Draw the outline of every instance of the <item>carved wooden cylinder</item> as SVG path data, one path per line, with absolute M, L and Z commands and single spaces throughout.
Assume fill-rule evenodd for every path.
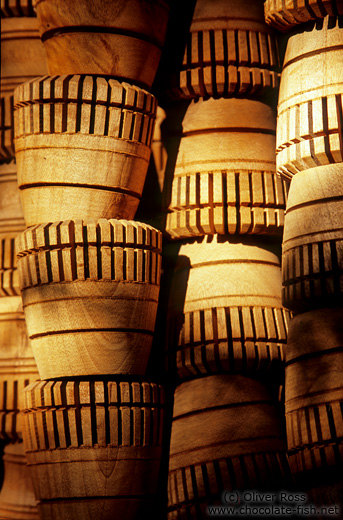
M 339 15 L 343 15 L 343 5 L 341 0 L 300 0 L 289 0 L 286 2 L 283 0 L 265 0 L 264 8 L 265 10 L 265 19 L 267 23 L 281 31 L 286 31 L 296 25 L 305 23 L 312 20 L 324 18 L 326 15 L 333 17 Z
M 0 118 L 0 161 L 13 158 L 15 154 L 13 143 L 13 91 L 15 87 L 32 78 L 47 73 L 45 52 L 39 37 L 37 20 L 33 15 L 32 7 L 29 2 L 1 2 L 1 79 Z
M 169 351 L 168 356 L 170 367 L 176 369 L 178 376 L 186 379 L 217 372 L 258 372 L 271 370 L 276 374 L 282 365 L 289 312 L 282 308 L 280 291 L 281 281 L 280 261 L 275 254 L 254 244 L 248 243 L 230 242 L 217 236 L 181 246 L 170 298 L 169 339 Z
M 29 335 L 40 375 L 44 379 L 85 375 L 118 374 L 144 374 L 149 356 L 155 322 L 159 290 L 160 268 L 161 234 L 150 226 L 136 222 L 101 219 L 97 221 L 66 221 L 32 227 L 18 237 L 18 268 L 22 292 L 23 304 Z
M 342 379 L 343 363 L 343 307 L 338 308 L 325 308 L 304 313 L 293 318 L 290 323 L 286 357 L 285 401 L 286 411 L 287 437 L 291 468 L 294 475 L 300 475 L 307 472 L 339 468 L 341 473 L 343 454 L 343 383 Z
M 56 76 L 39 78 L 18 87 L 15 96 L 15 144 L 18 169 L 18 182 L 21 193 L 25 221 L 28 226 L 44 222 L 75 218 L 133 218 L 135 214 L 143 188 L 150 155 L 150 147 L 156 108 L 156 100 L 151 94 L 137 87 L 111 79 L 87 76 Z
M 20 410 L 22 406 L 22 391 L 28 384 L 39 379 L 37 368 L 28 338 L 20 296 L 11 296 L 6 298 L 0 297 L 0 438 L 6 440 L 16 440 L 22 438 L 21 417 Z
M 164 392 L 161 386 L 144 381 L 60 381 L 42 382 L 31 385 L 26 389 L 26 405 L 24 411 L 24 434 L 25 450 L 33 481 L 41 519 L 58 520 L 62 518 L 72 518 L 76 520 L 125 518 L 133 520 L 144 515 L 151 516 L 154 510 L 162 446 L 164 403 Z
M 263 0 L 257 0 L 243 3 L 238 0 L 197 0 L 180 71 L 173 74 L 171 80 L 172 84 L 168 94 L 171 99 L 194 98 L 211 96 L 218 97 L 222 96 L 255 95 L 277 88 L 279 83 L 279 61 L 276 37 L 273 32 L 265 23 L 263 12 Z
M 23 442 L 17 443 L 7 445 L 4 450 L 4 480 L 0 495 L 0 517 L 9 520 L 39 520 L 39 517 L 36 502 L 34 495 L 32 482 L 24 451 Z
M 342 105 L 343 75 L 342 58 L 343 32 L 341 28 L 341 18 L 326 17 L 322 20 L 308 25 L 304 31 L 298 31 L 291 35 L 288 41 L 280 86 L 278 112 L 277 133 L 277 153 L 276 162 L 278 172 L 286 178 L 290 178 L 299 171 L 314 167 L 343 161 L 343 149 L 341 132 L 342 120 Z
M 78 0 L 71 5 L 68 0 L 33 0 L 39 22 L 39 30 L 46 50 L 50 74 L 104 74 L 141 84 L 148 88 L 153 84 L 165 37 L 169 11 L 169 4 L 163 0 Z
M 259 488 L 277 489 L 280 484 L 285 485 L 289 477 L 289 470 L 286 457 L 281 418 L 267 386 L 258 381 L 241 376 L 217 375 L 182 383 L 175 391 L 170 451 L 168 493 L 169 519 L 206 518 L 206 507 L 215 502 L 221 502 L 222 491 L 236 489 L 254 489 L 257 484 Z
M 283 241 L 282 269 L 283 277 L 283 288 L 282 292 L 283 304 L 288 308 L 301 312 L 315 308 L 343 304 L 342 289 L 343 261 L 343 232 L 342 228 L 343 208 L 343 190 L 342 186 L 343 170 L 343 164 L 334 164 L 315 168 L 297 174 L 292 181 L 286 213 Z
M 167 169 L 166 198 L 170 200 L 166 224 L 166 230 L 171 237 L 179 238 L 209 234 L 281 234 L 287 187 L 275 173 L 275 114 L 272 108 L 259 101 L 244 99 L 210 99 L 190 102 L 182 121 L 182 130 L 177 129 L 177 137 L 170 141 L 170 146 L 178 147 L 175 168 Z

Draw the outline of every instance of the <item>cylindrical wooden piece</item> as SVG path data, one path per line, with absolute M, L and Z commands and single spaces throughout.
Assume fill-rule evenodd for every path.
M 38 371 L 28 339 L 21 299 L 21 296 L 10 296 L 8 297 L 0 297 L 0 438 L 6 440 L 10 439 L 15 441 L 22 438 L 21 416 L 20 411 L 22 407 L 22 391 L 29 384 L 39 379 Z
M 198 377 L 203 374 L 221 372 L 251 372 L 271 370 L 277 371 L 282 366 L 289 312 L 282 308 L 280 291 L 281 281 L 280 261 L 275 254 L 255 244 L 234 242 L 218 237 L 210 237 L 193 243 L 182 245 L 179 252 L 178 264 L 175 271 L 170 299 L 170 317 L 168 321 L 169 337 L 169 351 L 168 355 L 170 368 L 175 367 L 180 378 L 189 378 Z
M 161 233 L 150 226 L 136 222 L 101 219 L 97 221 L 67 221 L 45 224 L 27 229 L 18 239 L 18 269 L 22 292 L 23 304 L 30 339 L 41 379 L 82 375 L 122 374 L 144 374 L 149 356 L 155 322 L 159 290 L 161 252 Z
M 89 76 L 57 76 L 39 78 L 20 86 L 15 92 L 15 144 L 18 169 L 18 182 L 21 193 L 25 221 L 28 226 L 44 222 L 75 218 L 133 218 L 137 209 L 145 180 L 150 154 L 150 147 L 156 108 L 156 100 L 151 94 L 137 87 L 111 79 Z
M 301 312 L 306 310 L 339 304 L 343 302 L 342 287 L 343 263 L 343 231 L 342 227 L 343 211 L 343 163 L 314 168 L 297 174 L 292 181 L 290 190 L 285 219 L 285 226 L 283 240 L 282 270 L 283 276 L 283 303 L 287 308 Z
M 0 517 L 9 520 L 39 520 L 39 516 L 33 490 L 33 487 L 26 459 L 22 442 L 15 442 L 17 443 L 7 445 L 4 450 L 4 480 L 0 495 Z
M 217 375 L 182 383 L 175 391 L 170 451 L 168 493 L 169 518 L 206 518 L 206 507 L 216 501 L 220 501 L 223 490 L 264 488 L 277 489 L 280 484 L 285 485 L 289 476 L 281 418 L 277 410 L 277 403 L 273 401 L 270 391 L 263 383 L 241 376 Z
M 163 0 L 77 0 L 71 5 L 68 0 L 34 0 L 39 24 L 39 30 L 46 50 L 50 74 L 86 74 L 109 75 L 142 84 L 148 88 L 152 85 L 159 61 L 167 27 L 169 8 L 169 4 Z
M 343 453 L 343 382 L 342 378 L 343 366 L 343 307 L 339 308 L 325 308 L 304 313 L 293 318 L 290 323 L 286 357 L 285 403 L 286 411 L 287 437 L 291 468 L 294 475 L 300 475 L 307 472 L 310 477 L 313 470 L 342 467 Z M 317 484 L 326 483 L 318 481 Z
M 144 381 L 83 381 L 55 381 L 35 383 L 26 389 L 26 405 L 24 411 L 24 444 L 41 518 L 45 520 L 59 520 L 66 517 L 75 520 L 92 520 L 96 518 L 103 520 L 111 520 L 115 517 L 129 519 L 153 516 L 162 447 L 164 403 L 164 392 L 161 386 Z
M 289 37 L 284 62 L 279 95 L 277 130 L 277 155 L 276 159 L 277 171 L 286 178 L 290 178 L 299 171 L 314 167 L 343 161 L 343 149 L 341 129 L 343 117 L 342 112 L 343 73 L 342 60 L 343 32 L 341 26 L 341 18 L 326 17 L 320 22 L 309 24 L 304 31 L 296 31 Z
M 179 238 L 209 234 L 278 234 L 282 232 L 287 186 L 275 173 L 275 114 L 273 109 L 260 101 L 244 99 L 211 99 L 190 102 L 182 121 L 182 131 L 176 130 L 177 137 L 170 138 L 169 148 L 178 147 L 175 165 L 171 171 L 167 164 L 165 198 L 170 200 L 166 224 L 166 231 L 172 238 Z M 173 130 L 172 122 L 169 131 Z
M 173 99 L 246 95 L 256 95 L 277 88 L 279 83 L 279 61 L 276 37 L 264 22 L 263 7 L 263 0 L 256 0 L 252 2 L 243 2 L 239 0 L 197 0 L 180 70 L 175 72 L 171 79 L 172 85 L 168 92 L 169 97 Z

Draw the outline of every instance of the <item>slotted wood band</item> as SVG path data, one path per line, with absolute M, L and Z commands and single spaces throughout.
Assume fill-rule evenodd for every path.
M 277 88 L 279 83 L 279 62 L 277 44 L 275 36 L 263 31 L 248 30 L 243 27 L 234 29 L 224 27 L 220 29 L 212 29 L 197 31 L 191 29 L 186 46 L 181 71 L 171 77 L 171 87 L 168 95 L 173 99 L 215 96 L 233 96 L 239 94 L 254 94 Z
M 200 309 L 196 311 L 185 313 L 184 318 L 184 324 L 179 337 L 176 351 L 169 352 L 168 362 L 169 370 L 176 370 L 179 378 L 186 379 L 212 373 L 278 370 L 283 366 L 284 354 L 287 337 L 287 327 L 289 319 L 289 312 L 281 308 L 251 306 L 216 307 Z M 177 330 L 177 325 L 170 322 L 170 331 Z
M 31 452 L 82 447 L 129 446 L 161 446 L 162 442 L 164 405 L 165 401 L 163 388 L 159 385 L 144 381 L 132 382 L 120 381 L 98 381 L 41 381 L 29 385 L 25 391 L 25 404 L 23 410 L 25 426 L 25 449 L 28 456 Z
M 327 305 L 339 304 L 342 300 L 343 252 L 343 231 L 341 221 L 343 214 L 342 204 L 343 194 L 341 183 L 342 168 L 340 164 L 334 164 L 315 168 L 299 173 L 293 178 L 285 219 L 285 227 L 283 241 L 282 268 L 283 287 L 282 291 L 283 305 L 293 310 L 306 310 Z
M 214 503 L 222 503 L 223 492 L 240 489 L 253 489 L 263 481 L 269 480 L 271 474 L 276 482 L 291 481 L 289 465 L 286 454 L 282 452 L 263 452 L 227 458 L 217 459 L 200 464 L 191 465 L 169 472 L 168 485 L 168 520 L 177 520 L 193 518 L 205 518 L 208 514 L 207 508 Z
M 157 104 L 155 97 L 146 91 L 130 84 L 112 79 L 106 79 L 101 77 L 80 75 L 66 75 L 64 76 L 46 76 L 30 81 L 16 88 L 14 97 L 15 119 L 15 138 L 27 135 L 45 133 L 76 133 L 100 136 L 108 136 L 120 139 L 134 140 L 150 147 L 153 130 L 153 125 Z
M 286 31 L 296 25 L 327 16 L 332 16 L 343 15 L 343 6 L 340 0 L 265 0 L 264 8 L 265 12 L 265 19 L 268 24 L 281 31 Z
M 215 233 L 224 234 L 280 234 L 283 228 L 285 207 L 288 189 L 288 183 L 277 176 L 274 171 L 224 170 L 202 171 L 181 175 L 176 173 L 173 179 L 172 196 L 166 223 L 166 232 L 173 238 L 182 238 L 188 236 L 198 236 Z
M 314 167 L 343 161 L 342 128 L 342 100 L 343 74 L 340 65 L 343 46 L 342 23 L 342 17 L 331 18 L 327 17 L 322 20 L 308 25 L 305 30 L 292 33 L 288 40 L 280 86 L 278 110 L 276 157 L 277 171 L 286 178 L 290 178 L 299 171 Z
M 36 16 L 33 9 L 32 0 L 1 0 L 1 17 L 31 17 Z
M 17 238 L 18 265 L 21 287 L 23 289 L 30 287 L 58 282 L 71 282 L 77 280 L 103 280 L 132 281 L 159 284 L 160 272 L 161 233 L 148 225 L 132 221 L 99 219 L 98 221 L 65 221 L 40 225 L 29 228 Z

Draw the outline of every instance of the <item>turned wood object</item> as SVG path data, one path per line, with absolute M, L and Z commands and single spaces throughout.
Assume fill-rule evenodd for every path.
M 71 5 L 69 0 L 33 0 L 38 19 L 40 35 L 45 47 L 50 74 L 86 74 L 109 75 L 143 85 L 148 88 L 152 85 L 159 61 L 167 27 L 169 8 L 168 2 L 160 0 L 77 0 Z
M 231 242 L 225 238 L 215 236 L 181 245 L 177 265 L 174 273 L 170 297 L 168 327 L 168 358 L 170 369 L 176 369 L 179 378 L 193 378 L 210 373 L 223 372 L 277 372 L 282 366 L 289 312 L 282 308 L 280 291 L 281 281 L 280 261 L 276 255 L 254 243 Z
M 161 252 L 161 233 L 150 226 L 136 222 L 101 219 L 97 221 L 67 221 L 44 224 L 27 229 L 18 239 L 18 268 L 28 332 L 40 375 L 42 379 L 81 375 L 122 374 L 144 374 L 148 360 L 155 323 L 159 290 Z
M 338 308 L 324 308 L 304 313 L 293 318 L 290 322 L 286 355 L 285 400 L 288 450 L 291 468 L 294 475 L 298 475 L 308 471 L 309 476 L 314 469 L 324 469 L 342 466 L 343 452 L 343 383 L 342 379 L 343 363 L 343 307 Z
M 0 162 L 14 157 L 15 153 L 13 142 L 13 91 L 16 86 L 37 76 L 47 73 L 45 52 L 39 36 L 37 20 L 33 15 L 32 7 L 29 2 L 1 2 L 1 87 L 0 110 Z
M 21 193 L 24 215 L 27 226 L 41 223 L 73 218 L 133 218 L 142 192 L 150 155 L 150 147 L 156 109 L 156 100 L 151 94 L 137 87 L 111 79 L 89 76 L 50 76 L 36 79 L 21 86 L 15 91 L 15 144 L 18 169 L 18 182 Z
M 278 110 L 276 163 L 278 172 L 286 178 L 290 178 L 299 171 L 314 167 L 343 161 L 343 150 L 341 130 L 342 124 L 342 102 L 343 80 L 342 54 L 343 36 L 340 18 L 327 17 L 322 20 L 308 25 L 305 30 L 293 32 L 288 40 L 280 86 Z
M 260 101 L 244 99 L 212 99 L 193 101 L 189 104 L 182 121 L 182 130 L 178 129 L 175 137 L 170 137 L 169 148 L 176 147 L 177 151 L 174 168 L 167 167 L 165 197 L 170 200 L 166 223 L 166 231 L 172 238 L 180 238 L 210 234 L 281 234 L 287 189 L 287 185 L 275 173 L 275 113 L 273 109 Z M 170 122 L 170 132 L 172 135 L 174 122 Z
M 22 435 L 20 410 L 22 406 L 22 392 L 26 385 L 39 379 L 36 363 L 34 359 L 31 347 L 28 339 L 22 304 L 20 296 L 0 297 L 0 438 L 6 440 L 14 440 L 21 439 Z
M 164 403 L 164 392 L 161 386 L 145 381 L 103 381 L 95 379 L 91 381 L 43 381 L 29 386 L 25 392 L 26 404 L 24 408 L 24 436 L 25 450 L 32 477 L 41 520 L 59 520 L 63 518 L 71 518 L 76 520 L 126 518 L 150 517 L 154 511 L 162 446 Z
M 281 418 L 277 406 L 268 387 L 261 382 L 238 375 L 214 375 L 183 383 L 175 389 L 173 419 L 171 435 L 168 488 L 168 499 L 169 519 L 186 518 L 206 518 L 206 506 L 220 500 L 224 490 L 265 488 L 274 489 L 287 483 L 289 476 Z
M 282 296 L 284 305 L 289 308 L 300 312 L 327 305 L 342 304 L 343 243 L 342 219 L 343 215 L 343 163 L 323 166 L 311 169 L 298 173 L 292 181 L 290 190 L 285 219 L 282 262 L 283 284 Z
M 0 495 L 0 517 L 9 520 L 39 520 L 39 517 L 36 505 L 37 503 L 34 495 L 32 482 L 24 451 L 23 442 L 15 442 L 17 443 L 7 445 L 4 450 L 4 480 Z
M 296 25 L 305 23 L 315 19 L 321 19 L 328 15 L 332 17 L 339 15 L 343 15 L 343 5 L 341 0 L 265 0 L 264 8 L 265 12 L 265 19 L 267 23 L 281 31 L 286 31 Z
M 171 86 L 168 90 L 168 95 L 171 99 L 194 98 L 210 96 L 219 96 L 254 95 L 267 92 L 277 88 L 279 83 L 279 60 L 276 37 L 271 29 L 265 24 L 263 10 L 263 0 L 256 0 L 252 2 L 243 2 L 239 0 L 197 0 L 181 66 L 171 77 Z

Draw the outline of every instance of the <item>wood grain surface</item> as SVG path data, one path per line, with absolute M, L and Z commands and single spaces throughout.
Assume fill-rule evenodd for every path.
M 265 12 L 265 19 L 267 23 L 281 31 L 286 31 L 290 29 L 295 25 L 302 24 L 315 19 L 320 19 L 326 16 L 332 16 L 343 15 L 343 3 L 339 0 L 284 0 L 265 0 L 264 8 Z

